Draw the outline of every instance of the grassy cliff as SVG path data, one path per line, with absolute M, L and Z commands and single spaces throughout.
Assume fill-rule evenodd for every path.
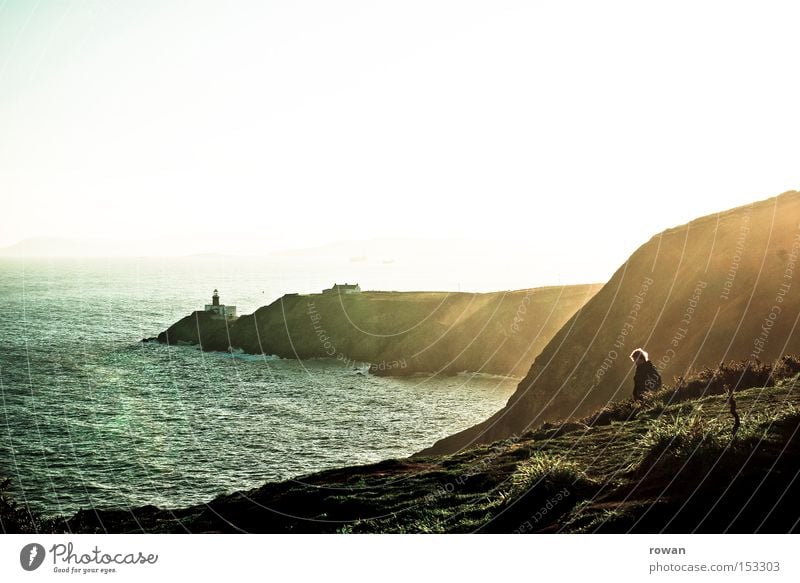
M 324 294 L 284 296 L 271 304 L 231 322 L 211 319 L 205 312 L 196 312 L 176 323 L 158 337 L 160 342 L 198 344 L 207 350 L 239 349 L 252 354 L 269 354 L 287 358 L 329 357 L 351 364 L 358 362 L 371 363 L 373 373 L 399 375 L 419 372 L 451 374 L 466 371 L 518 376 L 525 374 L 534 358 L 561 327 L 602 286 L 596 285 L 577 285 L 491 293 L 408 292 L 367 292 L 350 295 Z
M 632 390 L 632 366 L 628 356 L 635 347 L 644 346 L 666 382 L 701 368 L 732 359 L 760 359 L 768 362 L 782 354 L 800 351 L 800 334 L 796 333 L 800 310 L 800 286 L 797 260 L 800 255 L 800 192 L 788 192 L 779 196 L 702 218 L 658 234 L 638 249 L 616 272 L 608 283 L 558 332 L 537 357 L 505 408 L 483 423 L 438 442 L 425 453 L 445 453 L 507 437 L 554 418 L 577 418 L 607 403 L 628 397 Z
M 800 359 L 784 358 L 772 366 L 740 362 L 702 371 L 639 402 L 624 400 L 605 407 L 576 422 L 544 424 L 535 430 L 449 456 L 429 456 L 333 470 L 220 497 L 206 504 L 171 511 L 150 507 L 114 511 L 86 510 L 67 520 L 50 521 L 46 526 L 49 530 L 75 532 L 643 532 L 797 532 L 796 501 L 800 492 L 800 481 L 795 479 L 800 458 Z M 740 421 L 736 425 L 732 413 L 732 399 Z

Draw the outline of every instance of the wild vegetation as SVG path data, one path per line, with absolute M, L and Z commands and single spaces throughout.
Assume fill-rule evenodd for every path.
M 11 491 L 12 482 L 10 478 L 4 478 L 0 477 L 0 528 L 3 533 L 15 534 L 35 532 L 40 532 L 42 529 L 42 524 L 41 517 L 16 500 Z
M 41 528 L 74 532 L 514 532 L 786 532 L 799 530 L 796 500 L 800 499 L 800 481 L 795 479 L 800 462 L 800 391 L 800 358 L 786 356 L 774 363 L 734 362 L 695 372 L 640 401 L 625 400 L 609 405 L 577 422 L 547 423 L 534 430 L 487 445 L 479 445 L 452 456 L 417 457 L 328 471 L 217 498 L 207 504 L 170 510 L 146 507 L 129 510 L 85 510 L 70 518 L 52 519 L 42 526 L 22 520 L 20 528 Z M 734 394 L 741 423 L 735 432 L 728 395 Z M 21 518 L 11 503 L 9 516 Z
M 480 424 L 440 440 L 425 452 L 431 454 L 455 453 L 468 444 L 495 441 L 523 431 L 532 421 L 537 424 L 560 417 L 583 418 L 612 401 L 619 401 L 632 386 L 632 367 L 627 354 L 643 345 L 665 380 L 682 375 L 697 364 L 727 362 L 731 357 L 757 359 L 770 363 L 785 354 L 800 353 L 800 335 L 796 334 L 795 324 L 800 310 L 800 296 L 794 288 L 800 251 L 800 192 L 793 191 L 762 201 L 706 216 L 656 234 L 624 261 L 603 288 L 556 333 L 540 353 L 504 409 Z M 714 369 L 717 379 L 695 378 L 689 390 L 703 389 L 710 379 L 713 384 L 711 390 L 737 379 L 721 377 Z M 760 382 L 755 367 L 741 381 L 744 386 L 754 386 Z

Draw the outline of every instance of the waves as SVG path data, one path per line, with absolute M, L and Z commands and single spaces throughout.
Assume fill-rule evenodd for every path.
M 217 495 L 330 468 L 410 455 L 449 433 L 468 426 L 500 409 L 516 385 L 507 379 L 481 376 L 382 378 L 367 375 L 365 366 L 347 367 L 331 359 L 299 361 L 239 353 L 205 353 L 194 347 L 168 347 L 139 340 L 151 336 L 192 308 L 193 280 L 210 281 L 211 274 L 188 274 L 195 278 L 177 281 L 173 273 L 157 269 L 134 271 L 114 268 L 87 274 L 71 271 L 68 265 L 28 266 L 25 274 L 7 271 L 15 266 L 1 265 L 4 310 L 0 311 L 0 473 L 12 478 L 15 496 L 46 514 L 70 514 L 81 508 L 120 508 L 150 504 L 168 508 L 206 501 Z M 245 277 L 229 280 L 226 289 L 253 286 Z M 295 285 L 283 281 L 283 290 Z

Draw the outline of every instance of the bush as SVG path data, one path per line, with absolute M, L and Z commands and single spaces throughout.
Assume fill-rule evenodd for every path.
M 10 534 L 31 533 L 40 532 L 41 520 L 39 516 L 18 503 L 10 493 L 11 479 L 0 479 L 0 527 L 4 533 Z
M 729 386 L 735 390 L 746 388 L 774 386 L 776 378 L 774 372 L 780 373 L 777 366 L 749 360 L 747 361 L 732 361 L 727 364 L 722 363 L 715 369 L 706 368 L 700 371 L 690 375 L 688 379 L 679 378 L 674 388 L 669 391 L 674 395 L 669 402 L 700 398 L 709 395 L 717 395 L 727 392 Z M 783 357 L 789 359 L 794 357 Z
M 494 508 L 490 520 L 481 528 L 481 532 L 534 532 L 553 524 L 561 517 L 568 513 L 577 502 L 593 495 L 600 485 L 590 478 L 573 462 L 543 453 L 534 453 L 529 461 L 519 464 L 516 471 L 511 477 L 509 490 L 499 491 L 499 504 Z
M 779 380 L 791 378 L 800 373 L 800 357 L 793 355 L 785 355 L 775 363 L 773 375 L 776 381 Z
M 661 410 L 668 405 L 685 401 L 693 400 L 707 396 L 725 394 L 732 387 L 733 391 L 757 387 L 772 387 L 777 382 L 795 377 L 800 371 L 800 357 L 793 355 L 786 355 L 770 365 L 756 360 L 732 361 L 726 364 L 722 363 L 715 369 L 707 367 L 698 371 L 690 371 L 687 376 L 676 379 L 673 387 L 667 386 L 655 392 L 646 393 L 640 402 L 632 399 L 610 402 L 604 408 L 580 420 L 587 425 L 594 426 L 608 425 L 613 421 L 625 422 L 634 418 L 641 412 Z
M 642 402 L 630 399 L 619 401 L 614 401 L 609 403 L 598 411 L 580 420 L 588 426 L 597 426 L 610 425 L 612 421 L 623 422 L 634 419 L 642 407 Z M 650 398 L 651 393 L 646 393 L 646 398 Z
M 688 419 L 678 416 L 671 419 L 661 418 L 655 421 L 640 443 L 638 460 L 632 468 L 632 474 L 641 476 L 645 474 L 656 475 L 679 472 L 705 472 L 711 468 L 717 459 L 727 448 L 730 442 L 730 434 L 718 422 L 701 419 L 699 408 Z
M 570 488 L 576 487 L 580 488 L 593 486 L 594 482 L 583 472 L 576 463 L 557 457 L 541 453 L 534 453 L 530 460 L 520 464 L 512 478 L 512 493 L 521 493 L 534 488 L 541 488 L 547 491 L 555 491 L 565 487 Z

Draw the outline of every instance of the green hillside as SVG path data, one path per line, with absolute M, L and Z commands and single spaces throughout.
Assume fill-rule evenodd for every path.
M 248 353 L 275 355 L 286 358 L 335 358 L 347 364 L 370 363 L 375 374 L 407 375 L 420 372 L 451 374 L 465 371 L 518 376 L 525 374 L 534 358 L 561 327 L 602 286 L 598 285 L 576 285 L 490 293 L 417 292 L 365 292 L 351 295 L 343 294 L 288 295 L 235 321 L 214 320 L 206 312 L 196 312 L 176 323 L 158 337 L 160 342 L 200 344 L 206 350 L 240 349 Z

